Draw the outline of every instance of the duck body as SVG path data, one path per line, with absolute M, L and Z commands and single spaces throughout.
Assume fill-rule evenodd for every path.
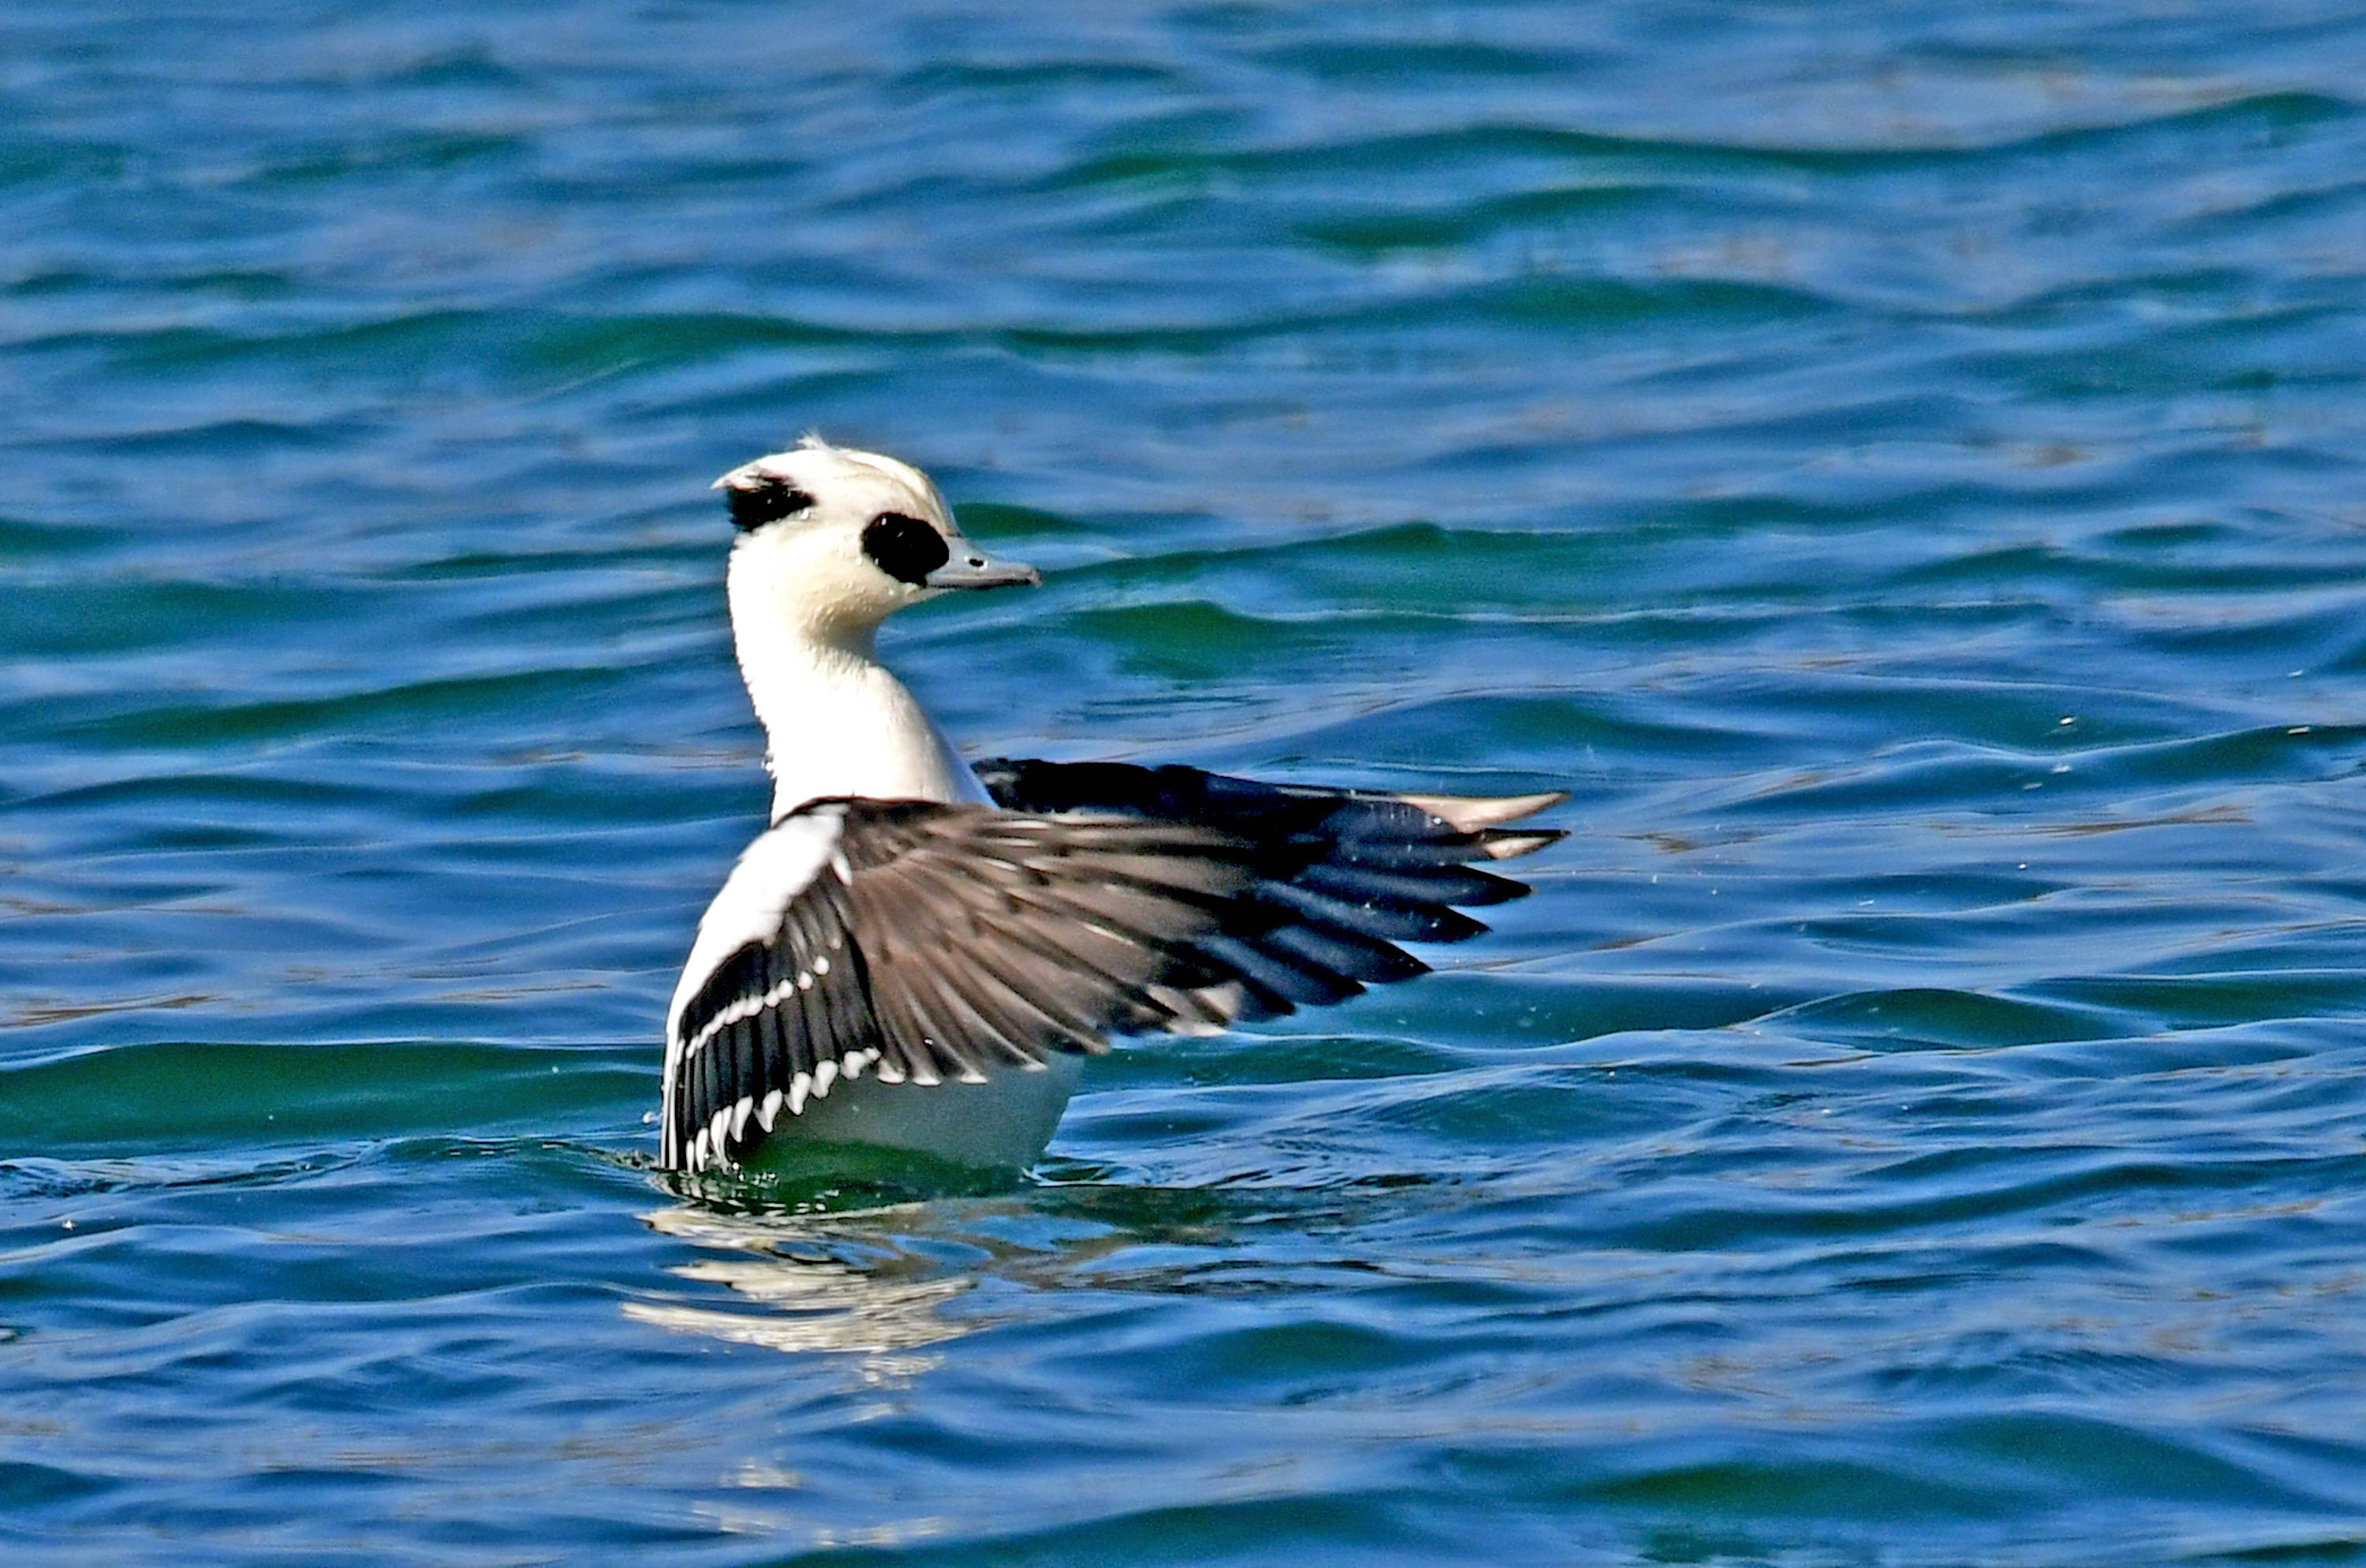
M 1032 569 L 996 559 L 964 537 L 927 477 L 896 459 L 809 442 L 755 461 L 719 479 L 738 531 L 727 574 L 735 650 L 767 741 L 774 786 L 771 825 L 745 851 L 704 915 L 668 1013 L 659 1163 L 692 1172 L 734 1167 L 772 1138 L 910 1150 L 963 1166 L 1025 1168 L 1042 1153 L 1082 1073 L 1113 1032 L 1210 1032 L 1425 972 L 1396 942 L 1462 940 L 1485 929 L 1456 908 L 1519 897 L 1526 886 L 1468 863 L 1527 854 L 1562 835 L 1503 826 L 1562 798 L 1402 795 L 1264 784 L 1187 768 L 995 760 L 972 768 L 873 650 L 876 628 L 894 610 L 952 591 L 1036 583 Z

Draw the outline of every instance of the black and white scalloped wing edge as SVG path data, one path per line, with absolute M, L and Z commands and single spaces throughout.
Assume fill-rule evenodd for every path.
M 727 1138 L 743 1135 L 751 1117 L 769 1132 L 782 1104 L 794 1094 L 799 1111 L 812 1082 L 764 1099 L 745 1095 L 719 1109 L 694 1131 L 685 1125 L 685 1104 L 708 1047 L 731 1024 L 780 1002 L 776 986 L 734 1000 L 705 1017 L 685 1036 L 684 1017 L 735 955 L 775 942 L 790 906 L 824 876 L 843 883 L 848 874 L 840 847 L 844 828 L 843 807 L 813 807 L 786 818 L 751 841 L 704 912 L 669 1010 L 661 1114 L 660 1163 L 668 1168 L 700 1169 L 720 1161 Z M 839 1072 L 859 1073 L 865 1062 L 843 1066 L 834 1060 L 816 1066 L 825 1093 Z M 810 964 L 785 978 L 794 987 L 801 973 L 809 989 L 816 974 Z M 816 955 L 822 977 L 829 973 L 828 955 Z
M 786 1109 L 792 1116 L 870 1067 L 883 1083 L 986 1082 L 997 1070 L 1041 1071 L 1053 1054 L 1101 1052 L 1110 1027 L 1157 1027 L 1177 1018 L 1154 979 L 1169 974 L 1205 984 L 1219 977 L 1175 943 L 1214 932 L 1225 908 L 1253 880 L 1232 841 L 1202 829 L 1132 819 L 1060 821 L 974 807 L 859 799 L 805 807 L 751 843 L 704 917 L 669 1015 L 661 1162 L 670 1168 L 727 1167 Z

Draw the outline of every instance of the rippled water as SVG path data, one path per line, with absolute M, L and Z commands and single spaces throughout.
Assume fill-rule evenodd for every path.
M 2366 812 L 2365 19 L 2336 6 L 874 6 L 842 19 L 760 4 L 152 8 L 22 0 L 0 32 L 0 1541 L 13 1562 L 760 1563 L 885 1551 L 946 1563 L 2349 1562 L 2366 1559 Z M 1096 1065 L 1048 1160 L 1023 1186 L 670 1186 L 650 1170 L 659 1017 L 696 911 L 765 807 L 758 741 L 728 659 L 712 476 L 810 427 L 930 465 L 978 536 L 1050 569 L 1044 590 L 921 611 L 893 632 L 890 655 L 976 752 L 1162 759 L 1343 784 L 1574 792 L 1533 897 L 1423 984 L 1234 1036 L 1134 1048 Z

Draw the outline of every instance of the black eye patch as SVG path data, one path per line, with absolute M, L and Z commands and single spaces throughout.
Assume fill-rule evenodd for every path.
M 929 573 L 944 565 L 951 557 L 947 542 L 928 522 L 907 515 L 887 512 L 874 518 L 864 529 L 862 538 L 863 553 L 887 575 L 912 585 L 921 585 Z
M 811 496 L 777 478 L 766 477 L 745 488 L 736 484 L 726 487 L 729 514 L 736 527 L 744 533 L 805 510 L 815 504 Z

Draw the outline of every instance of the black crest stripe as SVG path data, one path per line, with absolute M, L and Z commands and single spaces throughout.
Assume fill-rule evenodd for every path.
M 812 496 L 776 478 L 763 477 L 748 485 L 732 484 L 726 487 L 728 511 L 735 526 L 744 533 L 804 511 L 815 504 Z

